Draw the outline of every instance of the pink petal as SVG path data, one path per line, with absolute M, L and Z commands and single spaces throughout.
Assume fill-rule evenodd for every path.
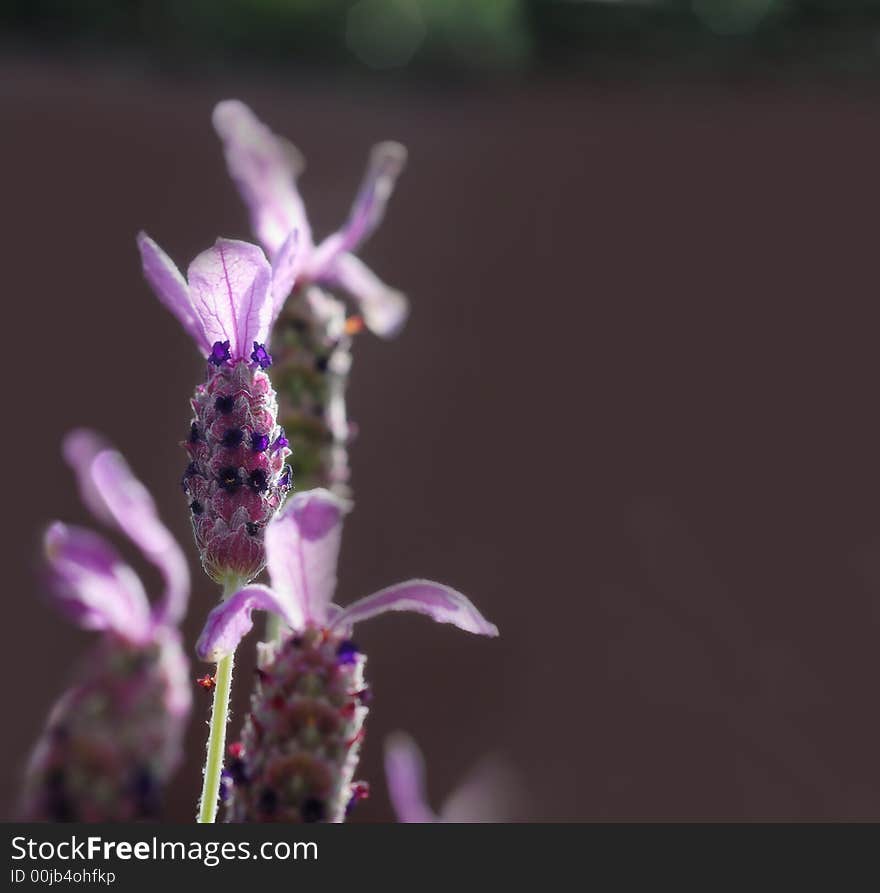
M 409 310 L 408 300 L 403 293 L 386 285 L 361 261 L 351 253 L 343 253 L 336 258 L 326 275 L 327 284 L 339 286 L 354 298 L 368 328 L 377 335 L 384 337 L 392 337 L 399 332 L 406 320 Z
M 207 341 L 202 325 L 194 309 L 187 284 L 176 266 L 155 242 L 142 231 L 137 237 L 137 243 L 141 256 L 144 275 L 157 297 L 178 320 L 203 352 L 208 353 L 213 342 Z
M 201 322 L 208 346 L 228 340 L 232 359 L 249 358 L 254 342 L 265 343 L 268 339 L 272 315 L 271 280 L 271 269 L 262 251 L 256 246 L 236 240 L 218 239 L 213 247 L 199 254 L 189 266 L 187 277 L 194 309 Z
M 303 268 L 304 254 L 303 248 L 300 244 L 300 238 L 298 230 L 292 230 L 275 256 L 272 266 L 272 323 L 277 318 L 286 300 L 293 288 Z
M 133 642 L 143 642 L 149 639 L 152 629 L 148 600 L 140 581 L 132 569 L 124 563 L 114 548 L 103 538 L 88 530 L 56 522 L 47 529 L 44 538 L 44 550 L 49 570 L 52 589 L 60 607 L 70 619 L 85 629 L 112 631 Z
M 94 432 L 78 428 L 67 435 L 63 443 L 63 455 L 75 473 L 83 501 L 99 520 L 118 529 L 136 544 L 148 560 L 159 569 L 165 582 L 165 592 L 157 610 L 157 620 L 175 623 L 184 616 L 189 594 L 190 580 L 188 563 L 180 546 L 159 518 L 156 506 L 149 492 L 134 475 L 121 454 L 111 448 L 106 441 Z
M 165 582 L 165 592 L 157 614 L 157 620 L 176 624 L 184 617 L 189 596 L 190 578 L 188 562 L 181 548 L 171 533 L 159 518 L 156 505 L 146 487 L 134 476 L 120 453 L 108 449 L 98 454 L 92 462 L 91 475 L 95 485 L 116 524 L 141 550 L 147 559 L 158 568 Z
M 268 611 L 278 614 L 290 625 L 294 625 L 295 618 L 289 612 L 287 599 L 267 587 L 259 585 L 252 585 L 240 590 L 217 606 L 210 612 L 196 646 L 197 655 L 203 660 L 215 662 L 235 651 L 240 641 L 253 628 L 252 613 L 254 609 Z
M 386 778 L 390 800 L 400 823 L 434 823 L 439 820 L 428 804 L 425 786 L 425 770 L 423 756 L 412 738 L 404 733 L 398 732 L 393 734 L 386 740 L 384 761 Z
M 323 488 L 294 494 L 288 499 L 283 509 L 266 528 L 265 539 L 268 571 L 274 588 L 286 595 L 298 606 L 297 615 L 291 625 L 297 628 L 307 621 L 326 622 L 337 580 L 336 570 L 342 531 L 342 518 L 349 508 L 348 503 Z
M 496 823 L 513 821 L 524 814 L 524 798 L 520 782 L 513 770 L 502 757 L 485 757 L 481 762 L 451 794 L 440 810 L 440 820 L 445 823 Z
M 75 429 L 64 437 L 62 448 L 63 456 L 76 475 L 77 483 L 82 501 L 97 519 L 106 524 L 114 524 L 113 518 L 100 492 L 94 482 L 91 472 L 91 466 L 94 459 L 100 452 L 111 448 L 108 442 L 97 433 L 87 429 Z
M 347 606 L 339 616 L 334 619 L 332 627 L 349 627 L 359 622 L 389 611 L 410 611 L 426 615 L 440 623 L 451 623 L 465 631 L 493 637 L 498 635 L 498 628 L 487 621 L 465 596 L 448 586 L 427 580 L 416 579 L 388 587 Z
M 240 101 L 228 100 L 219 103 L 213 111 L 213 124 L 223 144 L 228 170 L 250 212 L 253 230 L 269 256 L 274 258 L 292 231 L 298 230 L 304 250 L 310 250 L 312 243 L 311 233 L 302 200 L 296 187 L 296 179 L 302 167 L 301 156 L 291 145 L 277 136 Z
M 309 275 L 317 279 L 323 278 L 324 272 L 330 268 L 338 255 L 355 249 L 372 234 L 384 217 L 385 209 L 398 177 L 405 165 L 407 153 L 403 146 L 394 142 L 385 142 L 375 146 L 371 153 L 366 172 L 346 223 L 340 230 L 325 239 L 315 250 L 309 264 Z

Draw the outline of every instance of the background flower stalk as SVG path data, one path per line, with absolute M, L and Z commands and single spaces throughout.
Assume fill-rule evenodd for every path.
M 158 517 L 154 503 L 141 483 L 134 478 L 121 456 L 90 431 L 76 431 L 65 439 L 65 456 L 77 474 L 81 495 L 98 519 L 124 533 L 159 570 L 166 586 L 161 597 L 151 606 L 139 578 L 102 536 L 55 521 L 46 531 L 44 543 L 50 589 L 57 605 L 76 625 L 100 632 L 101 639 L 75 674 L 74 683 L 52 708 L 44 731 L 30 758 L 23 791 L 22 818 L 32 821 L 116 822 L 155 819 L 160 815 L 163 790 L 181 761 L 183 736 L 191 705 L 189 670 L 177 626 L 184 613 L 189 593 L 189 575 L 183 552 Z
M 352 359 L 352 337 L 365 327 L 385 338 L 400 331 L 409 308 L 405 295 L 382 282 L 353 253 L 381 223 L 385 207 L 407 158 L 402 145 L 384 141 L 373 148 L 366 172 L 346 224 L 316 245 L 297 184 L 304 165 L 302 155 L 282 138 L 277 136 L 242 103 L 231 99 L 217 104 L 212 120 L 222 142 L 229 172 L 250 212 L 253 231 L 270 259 L 281 253 L 292 232 L 296 233 L 298 249 L 291 293 L 282 310 L 272 340 L 281 421 L 297 448 L 293 461 L 294 475 L 301 488 L 325 487 L 341 495 L 349 494 L 349 470 L 347 449 L 353 430 L 347 416 L 345 396 Z M 349 316 L 341 294 L 353 301 L 356 314 Z

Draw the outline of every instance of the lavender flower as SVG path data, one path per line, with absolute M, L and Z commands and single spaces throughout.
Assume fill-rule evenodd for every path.
M 357 765 L 369 693 L 363 681 L 364 656 L 351 638 L 354 624 L 389 611 L 413 611 L 473 633 L 495 636 L 498 632 L 462 594 L 442 584 L 420 579 L 396 584 L 342 608 L 332 604 L 343 517 L 348 504 L 324 489 L 294 494 L 267 530 L 266 545 L 272 586 L 250 585 L 236 592 L 210 613 L 196 649 L 202 659 L 216 661 L 232 653 L 251 627 L 254 608 L 279 614 L 289 630 L 279 643 L 262 647 L 258 685 L 239 745 L 226 772 L 231 791 L 228 801 L 228 819 L 237 822 L 343 821 L 348 808 L 364 789 L 351 783 Z
M 346 447 L 352 432 L 346 415 L 345 394 L 350 366 L 352 337 L 364 324 L 380 336 L 391 337 L 403 326 L 407 313 L 406 297 L 380 280 L 352 253 L 380 224 L 385 206 L 407 157 L 404 147 L 387 141 L 373 148 L 367 170 L 347 222 L 337 231 L 316 245 L 296 183 L 304 162 L 290 144 L 275 135 L 240 101 L 224 101 L 214 109 L 213 123 L 224 145 L 228 169 L 250 211 L 252 226 L 258 240 L 276 265 L 286 257 L 294 257 L 287 267 L 286 281 L 292 291 L 284 306 L 273 343 L 283 425 L 296 440 L 295 473 L 304 487 L 325 486 L 345 494 L 349 473 Z M 362 317 L 346 318 L 345 304 L 327 292 L 344 292 L 352 298 Z M 292 232 L 298 246 L 294 256 L 289 247 Z
M 284 461 L 290 453 L 287 439 L 276 421 L 277 407 L 275 392 L 264 370 L 273 363 L 266 346 L 272 325 L 289 290 L 289 276 L 296 249 L 293 236 L 276 257 L 276 266 L 271 268 L 258 246 L 219 238 L 213 247 L 197 256 L 188 268 L 187 281 L 155 242 L 141 232 L 138 238 L 144 273 L 159 299 L 178 319 L 207 359 L 206 383 L 197 387 L 192 403 L 194 414 L 185 446 L 190 460 L 182 481 L 202 562 L 209 577 L 222 584 L 254 578 L 265 565 L 264 530 L 290 488 L 290 472 Z
M 165 591 L 151 608 L 140 579 L 104 538 L 88 530 L 55 522 L 47 529 L 44 540 L 51 590 L 59 607 L 76 625 L 102 633 L 100 642 L 80 670 L 76 682 L 52 708 L 45 731 L 31 757 L 26 775 L 22 812 L 25 820 L 101 822 L 155 818 L 163 789 L 180 762 L 182 739 L 191 704 L 188 668 L 177 626 L 184 615 L 189 593 L 189 572 L 182 550 L 159 518 L 149 493 L 132 474 L 121 455 L 108 447 L 97 435 L 81 430 L 67 436 L 63 453 L 77 475 L 82 499 L 98 519 L 125 534 L 162 575 Z
M 400 329 L 407 315 L 407 300 L 400 292 L 385 285 L 353 253 L 375 230 L 382 221 L 386 205 L 406 161 L 406 149 L 396 142 L 383 142 L 373 147 L 365 175 L 347 220 L 338 230 L 316 245 L 296 183 L 304 165 L 301 155 L 289 143 L 277 136 L 240 101 L 228 100 L 217 104 L 213 114 L 214 126 L 223 143 L 228 170 L 250 212 L 253 231 L 273 262 L 284 250 L 292 232 L 296 232 L 299 246 L 293 283 L 298 287 L 314 284 L 344 291 L 354 300 L 371 331 L 383 336 L 393 335 Z
M 424 759 L 414 740 L 406 734 L 399 732 L 389 736 L 385 744 L 385 772 L 391 802 L 400 823 L 481 823 L 510 821 L 518 811 L 520 798 L 517 784 L 510 770 L 498 759 L 482 762 L 451 795 L 437 814 L 429 806 L 426 793 Z

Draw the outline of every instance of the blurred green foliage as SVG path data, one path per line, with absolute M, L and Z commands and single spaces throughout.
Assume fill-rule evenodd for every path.
M 408 72 L 511 72 L 595 66 L 630 61 L 720 63 L 727 61 L 817 63 L 851 71 L 874 71 L 880 61 L 880 0 L 76 0 L 0 0 L 0 32 L 3 48 L 60 47 L 80 52 L 141 52 L 161 62 L 178 65 L 241 62 L 270 67 L 301 64 Z

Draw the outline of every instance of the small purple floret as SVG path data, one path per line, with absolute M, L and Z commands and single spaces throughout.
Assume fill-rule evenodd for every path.
M 222 414 L 227 415 L 231 413 L 235 406 L 235 398 L 231 395 L 219 395 L 215 401 L 215 408 Z
M 283 488 L 289 488 L 291 484 L 291 469 L 289 465 L 286 465 L 279 479 L 279 486 Z
M 231 792 L 234 783 L 231 775 L 225 768 L 221 773 L 219 793 L 219 798 L 221 802 L 226 802 Z
M 245 762 L 240 758 L 233 758 L 229 763 L 227 771 L 234 785 L 240 785 L 247 784 L 248 780 L 247 772 Z
M 254 431 L 251 436 L 251 445 L 254 452 L 263 452 L 267 450 L 269 446 L 270 439 L 268 434 L 260 434 Z
M 224 433 L 222 441 L 224 446 L 228 448 L 234 448 L 239 446 L 244 440 L 245 434 L 240 428 L 230 428 Z
M 351 664 L 355 662 L 360 651 L 357 645 L 350 639 L 341 641 L 337 649 L 337 658 L 339 664 Z
M 268 480 L 266 472 L 262 469 L 255 469 L 250 474 L 248 479 L 251 487 L 254 491 L 260 493 L 265 492 L 268 488 Z
M 273 452 L 277 452 L 279 450 L 289 446 L 289 441 L 283 433 L 277 437 L 272 446 Z
M 218 341 L 214 342 L 210 353 L 208 357 L 208 361 L 218 367 L 222 366 L 226 362 L 231 359 L 230 348 L 230 341 L 228 340 L 222 342 Z
M 324 803 L 316 797 L 310 797 L 304 800 L 300 808 L 301 819 L 305 823 L 318 823 L 324 820 L 326 813 L 326 809 Z
M 253 344 L 254 348 L 251 354 L 251 360 L 257 364 L 263 369 L 270 367 L 273 361 L 271 356 L 266 349 L 265 345 L 254 341 Z
M 221 489 L 228 491 L 234 490 L 240 483 L 238 469 L 233 466 L 229 466 L 220 470 L 218 477 L 218 482 Z

